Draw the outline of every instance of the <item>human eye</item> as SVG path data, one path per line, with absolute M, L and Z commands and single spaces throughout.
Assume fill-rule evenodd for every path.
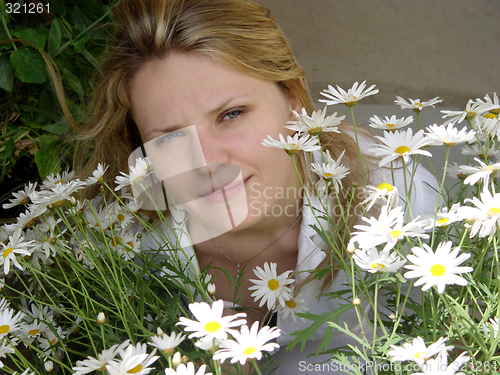
M 177 130 L 175 131 L 173 131 L 161 136 L 156 138 L 155 142 L 156 146 L 160 146 L 160 145 L 178 138 L 183 136 L 185 135 L 183 131 Z
M 232 120 L 238 117 L 245 112 L 243 108 L 233 108 L 223 114 L 222 119 L 223 121 Z

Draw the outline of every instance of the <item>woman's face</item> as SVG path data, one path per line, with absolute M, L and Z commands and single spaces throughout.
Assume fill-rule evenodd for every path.
M 235 177 L 235 168 L 241 172 L 240 178 L 228 186 L 227 195 L 235 197 L 243 190 L 246 194 L 245 207 L 249 212 L 236 230 L 258 225 L 264 227 L 287 216 L 296 216 L 301 201 L 300 183 L 289 156 L 281 149 L 265 147 L 261 143 L 269 134 L 276 140 L 279 133 L 286 135 L 291 133 L 283 127 L 288 121 L 295 119 L 292 110 L 300 110 L 301 106 L 294 97 L 286 94 L 276 83 L 263 80 L 232 69 L 223 64 L 195 53 L 175 53 L 165 58 L 150 61 L 143 66 L 131 82 L 130 97 L 133 117 L 146 146 L 164 147 L 165 153 L 157 155 L 152 164 L 155 170 L 162 168 L 160 164 L 170 165 L 168 176 L 177 175 L 169 181 L 176 181 L 179 200 L 182 194 L 185 201 L 198 199 L 205 208 L 219 209 L 225 198 L 220 194 L 207 194 L 207 178 L 197 180 L 198 176 L 217 176 L 218 171 L 225 171 L 225 176 Z M 182 171 L 192 168 L 196 171 L 178 177 Z M 200 167 L 209 164 L 211 171 Z

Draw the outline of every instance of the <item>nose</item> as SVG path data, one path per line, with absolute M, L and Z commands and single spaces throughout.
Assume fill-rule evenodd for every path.
M 205 129 L 201 130 L 197 129 L 201 148 L 201 154 L 197 157 L 203 157 L 207 165 L 209 165 L 212 173 L 218 168 L 222 165 L 230 162 L 230 156 L 229 151 L 230 145 L 221 136 L 214 132 L 210 129 Z

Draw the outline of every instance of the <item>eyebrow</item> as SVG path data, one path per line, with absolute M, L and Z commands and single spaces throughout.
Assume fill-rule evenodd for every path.
M 243 93 L 243 94 L 232 96 L 215 108 L 207 112 L 205 116 L 211 116 L 220 112 L 226 107 L 233 101 L 250 95 L 247 93 Z M 197 124 L 185 125 L 178 123 L 176 124 L 170 125 L 166 128 L 160 129 L 154 129 L 147 133 L 144 133 L 144 135 L 148 136 L 152 133 L 158 133 L 162 132 L 164 134 L 170 133 L 186 127 Z

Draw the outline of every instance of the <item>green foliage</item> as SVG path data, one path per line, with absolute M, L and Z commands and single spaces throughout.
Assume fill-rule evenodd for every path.
M 71 112 L 81 112 L 81 105 L 86 99 L 85 92 L 90 92 L 92 88 L 89 83 L 99 58 L 105 51 L 106 46 L 112 38 L 112 34 L 105 29 L 105 25 L 111 22 L 113 16 L 111 10 L 117 0 L 92 0 L 72 1 L 58 0 L 44 1 L 31 13 L 24 13 L 23 0 L 13 3 L 7 7 L 4 0 L 0 0 L 0 161 L 0 183 L 28 179 L 20 173 L 21 167 L 15 165 L 21 160 L 32 160 L 36 166 L 35 176 L 43 179 L 52 172 L 60 171 L 72 163 L 69 141 L 67 135 L 71 128 L 58 102 L 47 66 L 47 60 L 52 59 L 60 74 L 68 103 Z

